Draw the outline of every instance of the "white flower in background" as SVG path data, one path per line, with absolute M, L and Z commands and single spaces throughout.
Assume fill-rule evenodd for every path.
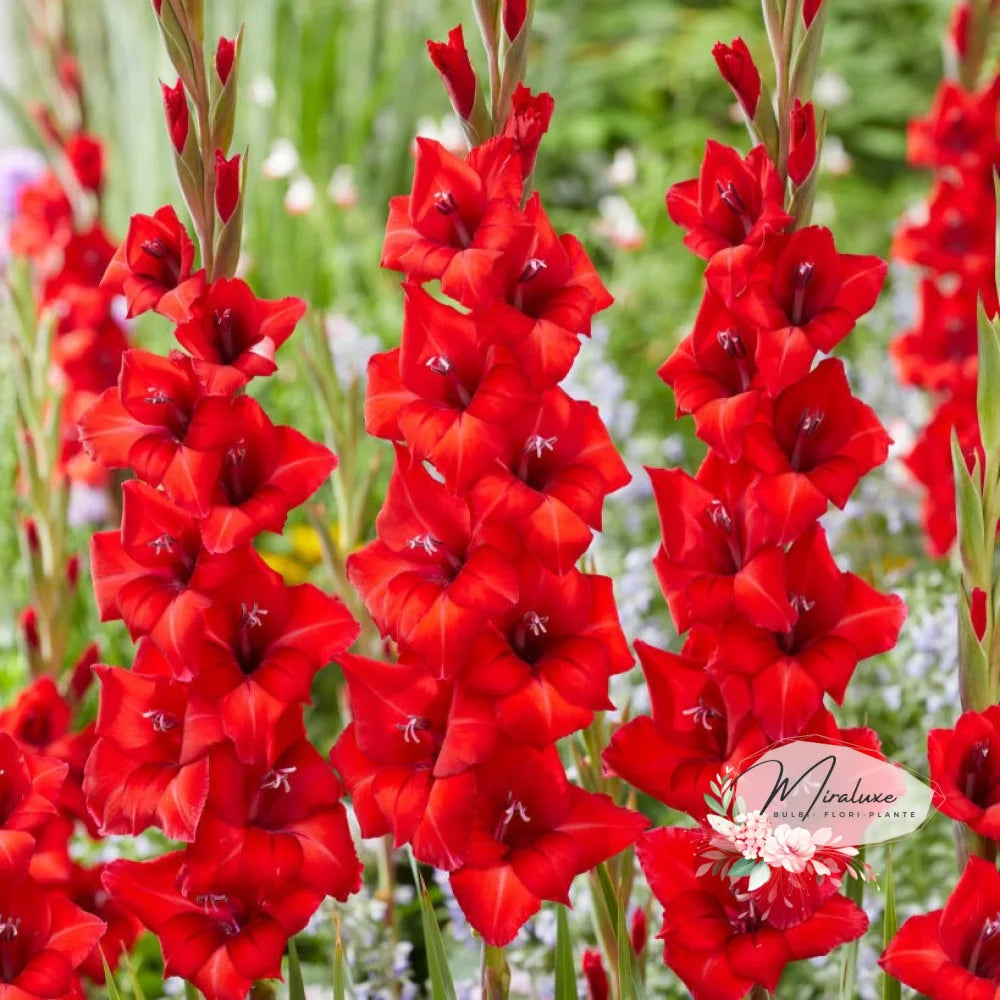
M 619 188 L 633 185 L 637 178 L 637 164 L 633 151 L 625 146 L 615 151 L 612 161 L 606 169 L 606 178 L 611 185 Z
M 69 525 L 73 527 L 101 524 L 109 520 L 110 512 L 108 493 L 106 489 L 93 487 L 81 482 L 71 482 L 67 516 Z
M 804 828 L 793 828 L 787 824 L 782 824 L 776 828 L 767 839 L 760 856 L 765 863 L 771 867 L 779 867 L 795 874 L 804 872 L 816 852 L 816 846 L 809 831 Z
M 464 155 L 467 149 L 467 142 L 460 122 L 454 114 L 449 114 L 438 120 L 428 117 L 421 117 L 416 124 L 416 137 L 432 139 L 440 143 L 450 152 L 459 156 Z
M 358 202 L 358 192 L 355 184 L 354 169 L 350 164 L 340 164 L 333 172 L 327 190 L 328 196 L 333 203 L 339 207 L 346 209 L 353 208 Z
M 250 100 L 259 106 L 268 107 L 272 105 L 276 98 L 276 91 L 274 83 L 268 75 L 260 73 L 253 76 L 248 83 L 247 92 Z
M 324 328 L 332 356 L 336 373 L 341 386 L 346 390 L 354 383 L 361 381 L 364 377 L 370 357 L 381 349 L 383 345 L 377 336 L 364 333 L 349 317 L 342 313 L 332 312 L 324 316 Z
M 594 228 L 597 233 L 621 249 L 634 250 L 641 246 L 645 239 L 645 232 L 629 202 L 619 195 L 608 195 L 599 199 L 598 204 L 599 219 L 595 224 Z
M 279 179 L 291 176 L 299 165 L 299 155 L 293 143 L 287 139 L 277 139 L 272 143 L 267 156 L 263 162 L 261 168 L 262 174 L 269 179 Z
M 833 70 L 825 70 L 817 77 L 814 87 L 813 95 L 816 102 L 826 108 L 833 109 L 845 105 L 851 98 L 852 94 L 849 86 L 843 76 Z
M 316 196 L 315 187 L 312 181 L 304 175 L 300 175 L 292 180 L 286 193 L 284 203 L 286 211 L 293 215 L 304 215 L 315 205 Z
M 835 176 L 839 176 L 849 173 L 853 166 L 853 159 L 847 151 L 840 137 L 835 135 L 827 135 L 823 142 L 823 147 L 821 153 L 821 169 L 827 173 Z

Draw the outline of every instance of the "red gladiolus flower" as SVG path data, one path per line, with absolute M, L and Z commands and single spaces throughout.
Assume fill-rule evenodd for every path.
M 987 999 L 995 997 L 1000 969 L 1000 927 L 996 918 L 1000 907 L 1000 875 L 993 863 L 977 857 L 970 857 L 963 874 L 944 908 L 908 918 L 881 956 L 879 963 L 886 972 L 932 1000 L 949 1000 L 954 997 Z
M 523 177 L 527 180 L 532 175 L 540 142 L 548 130 L 555 104 L 551 95 L 545 92 L 533 95 L 530 90 L 518 83 L 512 96 L 512 106 L 504 126 L 503 135 L 513 140 L 515 150 L 520 158 Z
M 541 752 L 519 747 L 502 752 L 476 772 L 477 819 L 471 831 L 468 855 L 464 865 L 451 873 L 452 890 L 470 922 L 489 945 L 502 946 L 510 942 L 526 919 L 539 910 L 543 899 L 566 903 L 573 878 L 626 848 L 649 823 L 641 814 L 615 806 L 607 796 L 588 793 L 568 782 L 554 745 Z
M 480 345 L 475 320 L 434 299 L 416 285 L 407 285 L 402 347 L 373 357 L 369 365 L 369 390 L 366 401 L 366 427 L 373 436 L 408 442 L 416 459 L 431 461 L 454 491 L 466 491 L 504 452 L 504 426 L 533 401 L 519 365 L 508 350 L 497 345 L 484 352 Z
M 452 495 L 443 484 L 437 482 L 402 448 L 397 446 L 395 466 L 383 508 L 375 524 L 379 539 L 347 558 L 347 571 L 351 584 L 358 590 L 381 633 L 419 652 L 439 677 L 450 677 L 468 658 L 472 640 L 482 631 L 489 616 L 505 613 L 517 600 L 517 577 L 509 558 L 517 543 L 506 530 L 483 531 L 473 520 L 467 500 Z
M 716 43 L 712 52 L 720 73 L 731 88 L 746 115 L 751 119 L 755 114 L 761 91 L 761 79 L 748 48 L 742 38 L 737 37 L 728 46 L 720 42 Z
M 65 246 L 73 232 L 73 214 L 71 205 L 56 175 L 47 170 L 41 177 L 21 188 L 17 198 L 17 214 L 11 225 L 8 240 L 11 252 L 17 255 L 35 258 L 49 254 L 55 249 Z
M 645 949 L 648 935 L 646 911 L 638 907 L 634 912 L 630 923 L 629 934 L 633 952 L 637 955 L 641 955 Z
M 481 476 L 469 494 L 471 507 L 478 520 L 492 525 L 515 524 L 525 546 L 553 571 L 561 574 L 569 572 L 591 542 L 591 529 L 600 530 L 604 497 L 626 485 L 631 478 L 593 404 L 570 399 L 560 388 L 547 391 L 538 410 L 529 409 L 507 429 L 510 444 L 497 467 Z
M 925 280 L 920 283 L 918 318 L 914 326 L 892 341 L 889 348 L 901 382 L 931 390 L 957 394 L 975 385 L 978 365 L 977 289 L 964 283 L 954 292 L 946 293 L 943 289 L 944 281 Z
M 806 374 L 817 351 L 829 352 L 846 336 L 860 316 L 871 309 L 877 299 L 886 275 L 886 264 L 878 257 L 837 253 L 831 231 L 820 227 L 808 227 L 772 240 L 763 255 L 749 247 L 738 248 L 727 256 L 710 261 L 706 274 L 709 286 L 732 312 L 758 327 L 755 361 L 767 390 L 774 394 Z
M 582 958 L 582 970 L 587 983 L 589 1000 L 608 1000 L 610 993 L 610 987 L 606 971 L 603 964 L 602 956 L 600 950 L 585 949 Z
M 938 556 L 945 554 L 955 540 L 956 532 L 955 494 L 950 443 L 952 431 L 956 432 L 967 466 L 971 469 L 977 456 L 981 467 L 984 456 L 980 436 L 974 392 L 958 396 L 941 404 L 929 424 L 924 428 L 911 452 L 903 460 L 910 472 L 927 490 L 922 503 L 922 520 L 930 554 Z
M 215 67 L 220 82 L 224 87 L 227 83 L 234 64 L 236 48 L 236 38 L 231 39 L 223 36 L 218 39 L 215 57 Z
M 203 272 L 193 275 L 194 245 L 172 206 L 160 207 L 152 216 L 140 215 L 133 216 L 125 239 L 116 252 L 101 282 L 101 286 L 125 294 L 130 319 L 152 308 L 180 324 L 187 319 L 192 302 L 202 292 Z
M 191 360 L 177 351 L 165 358 L 133 349 L 124 353 L 117 387 L 105 391 L 94 406 L 79 419 L 80 438 L 89 456 L 108 468 L 133 467 L 140 478 L 151 486 L 162 486 L 173 501 L 200 514 L 206 514 L 224 456 L 222 450 L 233 438 L 234 429 L 231 402 L 223 396 L 205 394 Z
M 754 358 L 756 351 L 756 332 L 753 326 L 737 319 L 724 306 L 721 299 L 707 290 L 691 332 L 660 367 L 658 374 L 674 390 L 678 415 L 689 413 L 693 415 L 698 436 L 730 461 L 737 461 L 742 453 L 745 433 L 761 407 L 761 391 Z
M 858 661 L 893 648 L 906 613 L 899 597 L 881 594 L 857 576 L 839 571 L 828 549 L 822 527 L 815 523 L 787 551 L 784 577 L 790 603 L 798 615 L 790 631 L 777 633 L 752 626 L 738 618 L 726 623 L 720 631 L 706 670 L 717 681 L 726 706 L 726 716 L 735 723 L 755 719 L 770 739 L 778 741 L 801 734 L 807 722 L 822 708 L 824 694 L 829 694 L 839 705 Z
M 756 477 L 746 465 L 729 465 L 710 452 L 695 478 L 680 470 L 649 470 L 664 538 L 653 563 L 678 630 L 685 631 L 694 623 L 720 623 L 737 613 L 756 625 L 785 632 L 794 625 L 795 613 L 784 592 L 784 552 L 768 540 L 755 513 L 756 501 L 751 486 Z
M 458 679 L 458 685 L 493 702 L 499 728 L 512 743 L 542 748 L 591 723 L 595 711 L 611 708 L 607 693 L 609 676 L 629 669 L 633 662 L 622 632 L 609 578 L 569 570 L 562 577 L 549 572 L 526 554 L 517 559 L 519 601 L 476 640 L 467 666 Z
M 827 510 L 828 501 L 842 508 L 862 477 L 886 460 L 890 439 L 872 409 L 852 396 L 841 360 L 828 358 L 797 382 L 781 392 L 745 433 L 743 455 L 746 461 L 764 476 L 752 489 L 768 536 L 783 544 L 794 540 Z
M 340 799 L 344 792 L 330 766 L 306 740 L 298 740 L 282 752 L 270 766 L 264 761 L 247 768 L 228 747 L 212 753 L 210 794 L 194 845 L 185 852 L 181 888 L 188 896 L 211 892 L 219 882 L 248 887 L 258 885 L 272 886 L 295 882 L 342 901 L 361 887 L 361 868 Z
M 956 81 L 944 80 L 938 89 L 933 106 L 926 118 L 913 120 L 909 126 L 907 138 L 907 159 L 914 165 L 942 168 L 954 166 L 970 176 L 991 170 L 1000 146 L 996 133 L 995 120 L 1000 89 L 1000 79 L 994 79 L 987 88 L 977 93 L 968 93 Z
M 58 814 L 57 801 L 67 773 L 67 765 L 61 761 L 24 750 L 6 733 L 0 733 L 0 873 L 5 880 L 20 874 L 26 873 L 35 847 L 35 835 L 48 820 Z
M 451 686 L 442 684 L 416 659 L 405 654 L 393 665 L 354 656 L 340 656 L 351 699 L 355 721 L 343 732 L 330 756 L 347 787 L 364 837 L 373 837 L 392 833 L 397 847 L 410 842 L 416 859 L 447 871 L 460 867 L 466 855 L 477 784 L 471 766 L 490 757 L 496 749 L 497 733 L 491 704 L 479 698 L 453 698 Z
M 0 937 L 0 994 L 7 1000 L 22 1000 L 29 997 L 52 998 L 75 995 L 78 989 L 75 973 L 95 948 L 105 930 L 105 924 L 97 917 L 85 912 L 59 892 L 46 892 L 30 878 L 6 879 L 0 885 L 0 909 L 3 931 Z
M 653 892 L 664 908 L 664 925 L 658 937 L 664 941 L 664 959 L 686 985 L 696 1000 L 741 1000 L 755 984 L 774 992 L 787 963 L 820 956 L 863 935 L 869 923 L 864 911 L 841 894 L 831 895 L 809 918 L 782 931 L 772 926 L 737 893 L 729 879 L 696 877 L 699 831 L 665 828 L 646 833 L 638 843 L 638 858 Z
M 45 752 L 55 743 L 65 736 L 69 727 L 71 710 L 51 678 L 42 677 L 21 692 L 17 699 L 0 713 L 0 732 L 8 733 L 21 744 L 38 751 Z
M 687 232 L 683 243 L 698 256 L 709 259 L 718 251 L 743 244 L 759 246 L 768 235 L 783 231 L 793 219 L 784 211 L 782 185 L 778 174 L 763 145 L 756 146 L 743 159 L 734 149 L 708 139 L 699 177 L 672 185 L 665 197 L 669 217 Z
M 100 142 L 86 133 L 79 132 L 68 139 L 63 150 L 76 178 L 84 189 L 95 193 L 101 190 L 104 174 L 104 149 Z
M 178 155 L 182 155 L 186 144 L 190 126 L 189 111 L 185 89 L 182 81 L 179 78 L 173 88 L 161 83 L 162 94 L 169 135 L 175 151 Z
M 486 315 L 475 317 L 481 330 L 480 336 L 487 343 L 504 343 L 516 355 L 531 386 L 538 390 L 551 387 L 566 376 L 579 350 L 579 335 L 590 336 L 592 317 L 612 304 L 613 300 L 579 242 L 570 235 L 557 236 L 546 215 L 536 192 L 525 207 L 524 217 L 531 225 L 534 236 L 531 246 L 526 246 L 523 262 L 510 271 L 500 299 L 488 297 L 480 304 L 493 306 Z
M 413 186 L 410 196 L 392 197 L 381 266 L 403 272 L 413 281 L 441 280 L 443 291 L 464 304 L 475 302 L 496 285 L 508 244 L 520 233 L 525 243 L 532 239 L 531 228 L 517 210 L 523 184 L 520 163 L 512 139 L 496 138 L 473 150 L 464 162 L 436 142 L 419 137 Z
M 215 702 L 226 736 L 232 740 L 241 759 L 249 763 L 260 761 L 262 754 L 273 760 L 279 751 L 275 749 L 277 724 L 288 705 L 308 702 L 314 675 L 354 642 L 360 629 L 341 601 L 308 584 L 289 587 L 250 549 L 230 554 L 225 586 L 213 592 L 211 603 L 204 613 L 204 638 L 192 663 L 199 691 Z
M 194 358 L 192 366 L 207 393 L 230 394 L 254 377 L 267 376 L 276 371 L 275 353 L 291 334 L 306 310 L 306 302 L 293 297 L 276 300 L 259 300 L 242 279 L 222 279 L 215 280 L 192 305 L 189 320 L 178 327 L 175 333 L 177 340 Z
M 63 890 L 69 898 L 85 912 L 94 915 L 104 922 L 106 928 L 97 945 L 79 967 L 79 973 L 95 983 L 106 982 L 102 953 L 111 964 L 114 957 L 130 950 L 143 929 L 139 921 L 122 907 L 104 889 L 102 878 L 107 866 L 102 864 L 91 868 L 85 868 L 78 865 L 73 865 L 69 883 Z
M 431 60 L 441 77 L 453 107 L 459 118 L 463 120 L 470 120 L 475 102 L 477 87 L 476 75 L 471 63 L 464 41 L 462 26 L 458 25 L 449 32 L 447 43 L 428 41 L 427 46 Z
M 200 631 L 200 614 L 210 603 L 207 593 L 220 576 L 221 557 L 212 557 L 202 549 L 197 521 L 168 500 L 163 493 L 134 480 L 123 484 L 123 515 L 121 531 L 97 532 L 91 539 L 91 557 L 95 596 L 101 621 L 123 618 L 133 639 L 151 634 L 161 649 L 176 662 L 181 672 Z
M 790 132 L 788 158 L 787 164 L 789 177 L 795 185 L 800 186 L 804 183 L 812 172 L 816 163 L 817 153 L 817 137 L 814 105 L 810 102 L 804 104 L 796 98 L 790 111 Z
M 226 451 L 210 513 L 200 524 L 202 543 L 208 551 L 222 553 L 249 542 L 263 530 L 281 534 L 289 511 L 311 496 L 327 478 L 336 466 L 336 457 L 324 445 L 312 441 L 290 427 L 273 425 L 257 402 L 246 395 L 235 400 L 233 410 L 241 429 L 239 437 Z
M 953 729 L 933 729 L 928 735 L 928 752 L 931 782 L 934 788 L 934 806 L 946 815 L 963 823 L 986 838 L 996 839 L 1000 833 L 1000 706 L 990 706 L 980 713 L 969 711 L 961 716 Z
M 303 928 L 323 898 L 319 893 L 293 883 L 269 887 L 266 893 L 245 885 L 232 885 L 219 880 L 210 892 L 189 893 L 177 887 L 185 856 L 179 851 L 148 862 L 116 861 L 109 865 L 102 876 L 105 888 L 159 938 L 164 955 L 165 974 L 184 977 L 203 992 L 220 1000 L 243 1000 L 255 980 L 281 977 L 281 962 L 288 939 Z
M 96 668 L 102 686 L 96 733 L 98 738 L 86 764 L 83 787 L 91 812 L 98 821 L 102 834 L 137 834 L 151 826 L 158 826 L 171 840 L 193 841 L 209 791 L 209 750 L 224 739 L 216 705 L 190 685 L 176 681 L 166 660 L 151 641 L 142 639 L 131 671 L 103 666 Z
M 222 150 L 216 149 L 215 154 L 215 200 L 217 212 L 223 223 L 227 223 L 232 216 L 238 202 L 240 194 L 240 155 L 236 154 L 227 160 Z

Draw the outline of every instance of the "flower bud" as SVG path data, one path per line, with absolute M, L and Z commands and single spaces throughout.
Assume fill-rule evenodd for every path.
M 218 77 L 223 87 L 227 83 L 234 63 L 236 48 L 236 39 L 231 39 L 224 37 L 219 37 L 215 58 L 215 66 Z
M 40 647 L 40 643 L 37 625 L 37 614 L 34 608 L 29 606 L 21 613 L 20 620 L 20 625 L 23 637 L 29 652 L 36 652 Z
M 80 568 L 80 560 L 78 554 L 74 554 L 67 560 L 66 571 L 66 578 L 68 583 L 71 588 L 75 588 L 79 580 Z
M 526 20 L 528 4 L 527 0 L 503 0 L 502 7 L 502 22 L 508 38 L 512 41 L 520 34 Z
M 84 696 L 94 677 L 93 668 L 99 661 L 99 653 L 97 645 L 91 642 L 83 651 L 72 669 L 69 689 L 74 698 L 78 700 Z
M 239 199 L 240 171 L 240 155 L 236 154 L 231 158 L 227 160 L 221 150 L 216 150 L 215 157 L 215 197 L 217 211 L 223 223 L 228 222 L 232 215 Z
M 182 154 L 186 143 L 189 129 L 189 110 L 183 82 L 179 79 L 173 88 L 161 83 L 165 113 L 170 137 L 175 150 L 178 155 Z
M 713 48 L 713 55 L 720 73 L 731 88 L 746 115 L 751 119 L 755 114 L 761 91 L 761 77 L 743 38 L 736 37 L 728 46 L 718 41 Z
M 462 121 L 470 120 L 475 103 L 477 85 L 476 76 L 464 42 L 462 26 L 458 25 L 450 31 L 447 42 L 427 41 L 428 52 L 431 60 L 441 77 L 455 112 Z
M 986 592 L 977 586 L 972 592 L 970 604 L 970 616 L 971 624 L 978 639 L 981 643 L 985 635 L 987 622 L 987 611 Z
M 36 522 L 33 518 L 28 518 L 24 524 L 24 529 L 25 537 L 29 551 L 34 555 L 40 551 L 40 545 Z
M 152 5 L 155 13 L 158 18 L 161 16 L 161 12 L 162 4 L 163 0 L 152 0 Z
M 953 8 L 949 28 L 949 35 L 958 57 L 964 59 L 968 51 L 971 12 L 969 3 L 960 3 Z
M 63 53 L 58 57 L 57 70 L 57 76 L 63 88 L 74 95 L 81 95 L 82 89 L 79 66 L 75 57 L 69 53 Z
M 802 14 L 805 27 L 808 30 L 819 11 L 822 5 L 823 0 L 804 0 Z
M 796 186 L 801 186 L 806 180 L 815 166 L 817 154 L 817 137 L 814 105 L 810 101 L 803 105 L 799 99 L 795 99 L 790 115 L 790 134 L 788 158 L 788 175 Z
M 646 946 L 648 934 L 646 913 L 641 907 L 637 907 L 632 916 L 630 926 L 630 939 L 633 950 L 636 955 L 641 955 Z
M 104 152 L 102 144 L 89 135 L 81 132 L 71 137 L 64 146 L 64 152 L 79 183 L 84 189 L 95 193 L 100 191 L 103 182 L 104 166 Z
M 528 88 L 518 85 L 512 96 L 512 105 L 502 134 L 514 140 L 515 149 L 521 161 L 523 177 L 527 179 L 533 171 L 539 145 L 549 126 L 554 108 L 554 99 L 547 93 L 532 95 Z
M 588 992 L 590 1000 L 608 1000 L 610 993 L 609 982 L 600 951 L 587 948 L 582 955 L 582 970 L 588 985 Z

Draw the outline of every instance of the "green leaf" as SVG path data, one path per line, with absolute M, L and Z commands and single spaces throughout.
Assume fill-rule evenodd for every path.
M 211 113 L 211 126 L 212 140 L 209 148 L 222 150 L 226 154 L 232 141 L 234 129 L 239 72 L 243 43 L 244 28 L 241 24 L 235 40 L 235 48 L 233 64 L 228 79 L 221 87 L 213 58 L 211 73 L 212 85 L 219 90 L 214 100 Z
M 752 859 L 742 858 L 733 865 L 729 872 L 730 877 L 735 878 L 743 877 L 750 874 L 755 868 L 757 863 Z
M 293 939 L 288 940 L 288 982 L 289 1000 L 305 1000 L 305 992 L 297 950 Z
M 122 1000 L 121 994 L 117 986 L 115 979 L 102 949 L 99 948 L 106 981 L 106 987 L 108 994 L 110 1000 Z
M 720 802 L 715 798 L 707 793 L 704 793 L 704 800 L 712 812 L 722 815 L 725 815 L 725 810 Z
M 987 477 L 996 476 L 1000 463 L 1000 395 L 997 388 L 1000 384 L 1000 338 L 994 325 L 979 302 L 978 311 L 978 369 L 977 406 L 982 440 L 987 460 Z
M 956 511 L 957 515 L 959 548 L 966 577 L 972 586 L 981 586 L 990 579 L 987 565 L 983 507 L 983 502 L 978 483 L 969 471 L 954 428 L 951 435 L 951 448 L 954 478 L 956 489 Z
M 888 946 L 889 942 L 894 938 L 898 930 L 892 861 L 892 851 L 890 846 L 887 852 L 887 864 L 884 882 L 886 889 L 884 916 L 884 946 Z M 901 983 L 887 973 L 883 973 L 883 989 L 882 994 L 883 1000 L 901 1000 Z
M 625 908 L 619 905 L 617 909 L 616 930 L 618 948 L 619 996 L 622 1000 L 645 1000 L 646 994 L 639 970 L 636 956 L 632 947 L 626 921 Z
M 339 918 L 336 924 L 336 937 L 333 962 L 333 992 L 334 1000 L 346 1000 L 346 991 L 347 979 L 343 943 L 340 930 Z
M 770 868 L 765 862 L 761 861 L 755 865 L 750 875 L 750 879 L 748 885 L 748 890 L 752 892 L 764 885 L 768 880 L 770 876 Z
M 184 987 L 186 1000 L 199 1000 L 201 995 L 197 989 L 189 982 L 185 980 Z
M 557 905 L 557 935 L 555 953 L 555 991 L 554 1000 L 579 1000 L 578 996 L 571 936 L 568 920 L 566 906 Z
M 811 95 L 817 72 L 822 44 L 823 34 L 829 3 L 822 3 L 817 11 L 811 24 L 804 34 L 795 54 L 790 84 L 790 100 L 798 96 L 804 103 Z
M 838 1000 L 854 1000 L 856 983 L 858 953 L 861 939 L 857 938 L 844 946 Z M 845 895 L 860 907 L 863 902 L 865 883 L 862 879 L 847 877 L 845 881 L 846 885 Z M 859 862 L 863 860 L 863 847 L 856 859 Z
M 457 1000 L 455 988 L 447 960 L 444 944 L 433 905 L 415 860 L 411 853 L 410 862 L 416 888 L 418 892 L 432 1000 Z

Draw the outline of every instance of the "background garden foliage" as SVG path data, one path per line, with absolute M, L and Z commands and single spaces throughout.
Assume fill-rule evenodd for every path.
M 566 389 L 596 403 L 636 479 L 608 500 L 604 534 L 594 546 L 596 570 L 614 577 L 625 634 L 676 648 L 676 639 L 649 564 L 659 534 L 644 464 L 695 466 L 702 452 L 688 421 L 674 423 L 672 394 L 653 374 L 689 326 L 697 306 L 703 264 L 681 248 L 682 233 L 665 215 L 662 194 L 671 183 L 697 174 L 707 136 L 747 149 L 747 140 L 710 54 L 713 42 L 742 35 L 765 63 L 757 0 L 540 0 L 534 23 L 529 83 L 556 96 L 558 107 L 534 179 L 557 230 L 578 233 L 616 300 L 581 353 Z M 260 296 L 301 295 L 323 322 L 347 394 L 369 353 L 392 346 L 402 323 L 398 276 L 378 267 L 388 197 L 410 187 L 412 135 L 456 128 L 422 42 L 462 19 L 477 59 L 467 0 L 215 0 L 207 6 L 209 38 L 245 22 L 241 106 L 233 149 L 249 148 L 251 182 L 245 220 L 245 268 Z M 916 518 L 919 496 L 899 465 L 927 404 L 891 377 L 886 345 L 913 313 L 912 278 L 894 271 L 880 304 L 841 350 L 857 395 L 874 408 L 897 443 L 886 466 L 869 475 L 844 513 L 827 517 L 832 548 L 843 565 L 885 590 L 900 592 L 911 611 L 893 652 L 862 663 L 837 714 L 843 725 L 870 725 L 880 733 L 886 753 L 919 771 L 925 767 L 925 732 L 952 723 L 957 713 L 954 578 L 947 565 L 926 558 Z M 904 166 L 905 121 L 927 109 L 942 69 L 941 42 L 950 5 L 943 0 L 833 0 L 815 103 L 831 115 L 814 223 L 832 226 L 851 253 L 888 255 L 892 222 L 925 193 L 929 178 Z M 177 201 L 156 76 L 172 79 L 148 5 L 134 0 L 89 0 L 69 5 L 73 39 L 87 79 L 88 129 L 108 141 L 110 159 L 105 212 L 110 232 L 122 234 L 135 207 Z M 356 996 L 382 996 L 392 980 L 411 996 L 426 974 L 415 893 L 403 870 L 396 903 L 398 945 L 386 931 L 386 900 L 375 898 L 373 864 L 366 889 L 337 912 Z M 15 617 L 27 600 L 26 581 L 16 574 L 18 509 L 12 449 L 2 448 L 0 469 L 0 701 L 5 702 L 26 680 Z M 922 832 L 894 850 L 899 913 L 938 907 L 955 876 L 950 822 L 937 815 Z M 285 350 L 280 372 L 256 393 L 273 418 L 320 439 L 326 430 L 306 357 L 310 333 Z M 551 983 L 556 914 L 546 907 L 510 949 L 514 996 L 544 996 Z M 315 535 L 303 519 L 269 544 L 274 564 L 292 581 L 325 580 Z M 335 925 L 326 906 L 297 942 L 307 985 L 328 988 Z M 456 981 L 475 982 L 479 972 L 467 929 L 448 894 L 436 892 Z M 309 732 L 324 752 L 342 727 L 336 671 L 327 670 L 318 681 Z M 100 634 L 104 663 L 129 663 L 125 630 L 98 626 L 90 602 L 78 601 L 73 652 Z M 789 970 L 780 993 L 806 999 L 832 996 L 841 972 L 838 960 Z M 874 925 L 860 947 L 858 996 L 877 996 L 881 894 L 869 887 L 865 903 Z M 40 91 L 28 46 L 17 44 L 17 94 L 4 94 L 10 137 L 23 127 L 17 107 Z M 157 947 L 147 938 L 122 986 L 137 996 L 160 996 Z M 638 669 L 613 681 L 612 699 L 639 712 L 648 710 Z M 143 317 L 133 333 L 139 345 L 160 353 L 168 349 L 169 327 Z M 375 502 L 388 479 L 390 450 L 368 441 L 356 468 L 377 460 Z M 649 962 L 651 996 L 685 995 L 658 961 Z M 593 933 L 585 892 L 570 920 L 578 943 Z M 11 440 L 14 418 L 12 393 L 0 392 L 0 440 Z M 371 539 L 378 502 L 368 504 L 358 536 Z M 16 39 L 26 30 L 21 10 L 6 12 Z M 672 821 L 668 810 L 642 802 L 657 824 Z M 884 852 L 872 850 L 867 857 L 877 873 L 885 872 Z M 135 850 L 108 838 L 104 850 Z M 328 486 L 316 499 L 332 507 Z

